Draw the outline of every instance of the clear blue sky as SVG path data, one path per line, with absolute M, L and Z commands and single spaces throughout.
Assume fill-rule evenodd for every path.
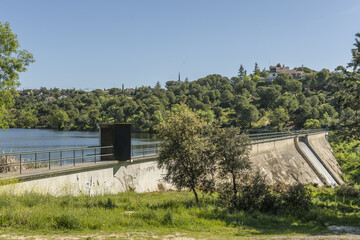
M 360 31 L 360 0 L 303 0 L 261 1 L 219 0 L 141 0 L 116 1 L 104 0 L 63 0 L 59 1 L 37 0 L 0 0 L 0 20 L 9 22 L 13 31 L 17 34 L 22 47 L 33 53 L 36 62 L 30 66 L 26 73 L 21 74 L 21 88 L 38 88 L 42 86 L 48 87 L 89 89 L 119 87 L 124 83 L 125 87 L 154 86 L 158 80 L 163 86 L 167 80 L 177 80 L 179 71 L 183 80 L 187 76 L 190 81 L 215 73 L 230 77 L 235 76 L 241 63 L 249 71 L 253 71 L 255 61 L 262 68 L 279 63 L 294 67 L 303 65 L 319 71 L 324 67 L 332 70 L 339 65 L 346 65 L 351 59 L 350 50 L 353 46 L 355 33 Z

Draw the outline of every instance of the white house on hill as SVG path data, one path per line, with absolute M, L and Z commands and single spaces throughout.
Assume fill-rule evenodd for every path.
M 290 75 L 295 79 L 299 79 L 304 77 L 304 71 L 292 70 L 289 69 L 289 67 L 284 67 L 286 66 L 281 67 L 275 66 L 270 66 L 269 69 L 269 80 L 274 80 L 278 75 L 278 74 L 282 73 L 286 73 Z

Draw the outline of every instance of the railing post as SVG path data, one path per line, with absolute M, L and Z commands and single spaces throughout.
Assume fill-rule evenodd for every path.
M 7 159 L 8 159 L 7 155 L 5 155 L 5 171 L 7 174 L 8 170 L 8 163 Z
M 20 171 L 20 175 L 22 172 L 22 158 L 21 154 L 19 155 L 20 159 L 19 158 L 20 165 L 20 169 L 19 167 Z
M 95 147 L 94 149 L 94 161 L 96 164 L 97 153 L 97 149 Z
M 84 161 L 84 149 L 82 149 L 82 152 L 81 163 L 85 162 Z
M 49 165 L 49 171 L 51 168 L 51 153 L 49 151 L 49 161 L 48 159 Z
M 37 153 L 35 153 L 35 170 L 37 167 Z
M 62 157 L 62 151 L 60 151 L 60 166 L 64 165 L 63 164 Z
M 76 156 L 75 151 L 74 149 L 73 151 L 73 166 L 75 166 L 75 162 L 76 160 L 75 159 L 75 154 Z

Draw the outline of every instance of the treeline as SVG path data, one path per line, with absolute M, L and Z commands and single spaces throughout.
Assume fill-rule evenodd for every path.
M 301 79 L 294 79 L 289 74 L 281 73 L 275 80 L 265 81 L 264 77 L 268 77 L 268 70 L 260 71 L 256 63 L 254 71 L 249 76 L 241 65 L 238 76 L 230 78 L 215 74 L 193 81 L 168 81 L 163 89 L 159 82 L 153 87 L 145 86 L 133 89 L 124 89 L 114 88 L 103 90 L 86 91 L 73 89 L 50 89 L 42 88 L 33 90 L 29 89 L 18 92 L 15 104 L 8 117 L 9 126 L 15 128 L 47 128 L 63 130 L 96 130 L 96 124 L 117 122 L 133 124 L 133 132 L 154 132 L 155 126 L 167 118 L 167 111 L 178 104 L 183 103 L 199 112 L 201 116 L 210 121 L 218 121 L 227 126 L 238 126 L 243 128 L 252 129 L 282 130 L 294 128 L 314 128 L 339 124 L 343 118 L 350 114 L 351 109 L 341 111 L 339 104 L 339 98 L 340 82 L 345 78 L 341 72 L 331 72 L 325 69 L 318 72 L 305 68 L 305 77 Z

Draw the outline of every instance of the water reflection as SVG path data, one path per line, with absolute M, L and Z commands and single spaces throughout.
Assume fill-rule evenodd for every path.
M 9 129 L 5 131 L 0 131 L 0 150 L 3 152 L 11 152 L 30 151 L 51 149 L 80 147 L 85 146 L 96 146 L 100 144 L 99 136 L 99 132 L 71 131 L 61 131 L 38 129 Z M 135 133 L 132 136 L 132 143 L 148 143 L 155 142 L 157 139 L 155 134 Z

